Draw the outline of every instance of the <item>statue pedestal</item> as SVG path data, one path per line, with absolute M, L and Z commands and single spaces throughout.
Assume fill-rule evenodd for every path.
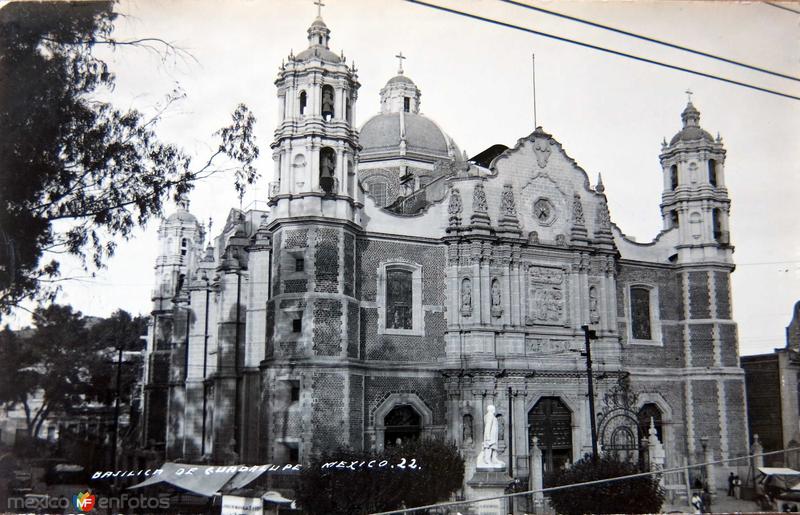
M 504 468 L 477 468 L 471 479 L 467 481 L 466 485 L 468 490 L 467 495 L 467 499 L 472 499 L 504 495 L 508 486 L 512 481 Z M 470 504 L 470 512 L 476 515 L 504 515 L 508 513 L 508 508 L 509 503 L 508 499 L 494 499 Z

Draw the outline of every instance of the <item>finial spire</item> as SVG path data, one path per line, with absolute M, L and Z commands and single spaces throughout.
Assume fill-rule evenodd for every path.
M 693 92 L 692 93 L 691 89 L 687 89 L 685 92 L 687 95 L 688 99 L 688 103 L 691 104 L 692 100 L 692 96 Z
M 321 17 L 321 8 L 326 5 L 320 0 L 316 0 L 313 4 L 317 6 L 317 17 Z
M 595 188 L 596 192 L 603 193 L 605 190 L 604 183 L 603 185 L 602 177 L 601 173 L 598 173 L 598 177 L 597 184 Z
M 402 51 L 401 51 L 394 57 L 398 58 L 398 74 L 402 75 L 404 73 L 403 66 L 403 60 L 407 59 L 407 57 L 403 56 Z

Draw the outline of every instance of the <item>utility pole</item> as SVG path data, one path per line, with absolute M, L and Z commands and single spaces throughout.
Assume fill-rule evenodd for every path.
M 117 348 L 118 354 L 117 359 L 116 382 L 116 390 L 114 414 L 114 425 L 112 443 L 112 470 L 116 471 L 117 462 L 118 440 L 119 414 L 121 390 L 121 368 L 123 347 L 117 338 Z
M 509 461 L 508 470 L 509 476 L 513 478 L 513 462 L 514 458 L 513 451 L 513 425 L 512 388 L 510 385 L 508 388 L 508 435 Z
M 598 454 L 596 419 L 594 399 L 593 377 L 591 351 L 591 340 L 596 340 L 597 336 L 596 331 L 590 329 L 588 325 L 582 325 L 581 328 L 584 332 L 585 340 L 585 350 L 588 386 L 589 405 L 590 411 L 591 432 L 593 460 L 597 460 Z

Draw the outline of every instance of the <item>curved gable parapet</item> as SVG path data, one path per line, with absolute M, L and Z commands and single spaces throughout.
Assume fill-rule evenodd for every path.
M 638 242 L 625 235 L 616 224 L 612 223 L 612 234 L 621 258 L 639 261 L 661 263 L 670 263 L 670 257 L 676 253 L 676 246 L 678 242 L 679 231 L 673 228 L 660 231 L 652 241 L 646 242 Z

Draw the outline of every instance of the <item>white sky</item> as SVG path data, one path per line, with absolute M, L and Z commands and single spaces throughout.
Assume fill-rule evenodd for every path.
M 732 203 L 730 222 L 737 269 L 733 275 L 734 316 L 739 325 L 741 355 L 768 352 L 783 345 L 793 303 L 800 298 L 800 230 L 796 226 L 800 167 L 800 101 L 786 99 L 468 19 L 399 0 L 328 0 L 322 16 L 332 32 L 331 49 L 356 62 L 361 83 L 357 107 L 358 125 L 379 110 L 378 91 L 397 70 L 396 52 L 406 54 L 405 71 L 422 90 L 422 111 L 439 123 L 470 156 L 495 143 L 512 144 L 533 131 L 530 53 L 536 52 L 538 121 L 594 179 L 602 171 L 612 218 L 626 234 L 649 242 L 661 228 L 659 208 L 662 180 L 658 157 L 661 141 L 679 131 L 688 87 L 694 92 L 693 102 L 701 112 L 701 125 L 714 135 L 721 133 L 727 150 L 726 181 Z M 306 30 L 317 13 L 311 0 L 121 1 L 116 10 L 129 15 L 117 22 L 117 38 L 160 37 L 188 51 L 197 61 L 166 61 L 144 50 L 122 49 L 108 57 L 118 78 L 113 97 L 118 104 L 150 111 L 178 84 L 188 96 L 158 126 L 161 137 L 185 147 L 200 164 L 216 143 L 210 134 L 227 123 L 236 103 L 245 102 L 258 118 L 256 133 L 261 150 L 259 186 L 245 197 L 244 205 L 264 199 L 272 168 L 270 144 L 278 115 L 274 81 L 282 58 L 307 47 Z M 799 15 L 761 3 L 685 2 L 549 2 L 536 5 L 800 77 Z M 800 97 L 800 84 L 680 52 L 491 0 L 430 0 L 438 4 L 793 94 Z M 65 284 L 59 301 L 73 304 L 86 314 L 106 316 L 119 307 L 135 313 L 149 312 L 158 222 L 152 223 L 118 248 L 117 254 L 93 280 Z M 239 205 L 230 177 L 218 176 L 198 185 L 191 197 L 191 210 L 200 220 L 214 219 L 214 233 L 220 229 L 230 207 Z M 13 325 L 28 322 L 22 315 Z

